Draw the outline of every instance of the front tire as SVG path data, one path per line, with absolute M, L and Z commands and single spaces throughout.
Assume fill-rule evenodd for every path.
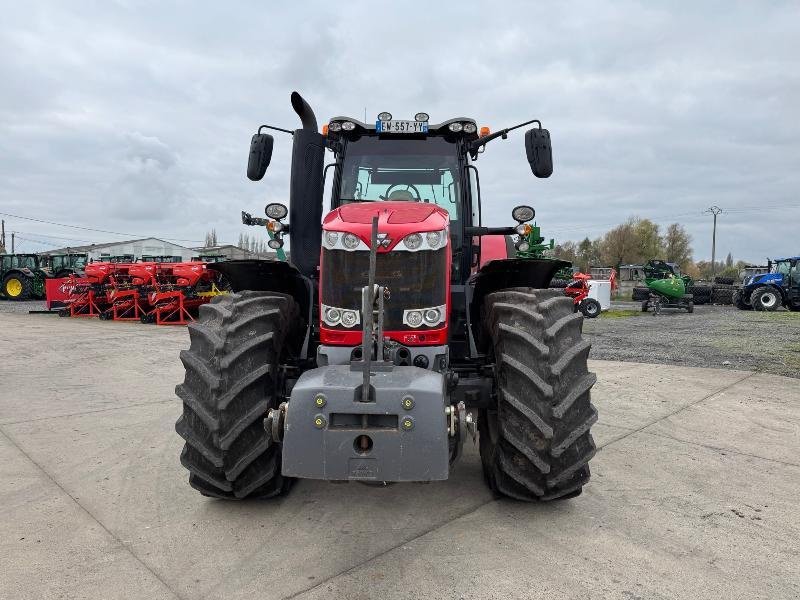
M 782 303 L 782 299 L 779 292 L 775 288 L 768 286 L 763 286 L 755 289 L 751 296 L 751 303 L 754 309 L 758 311 L 775 311 Z
M 597 377 L 588 371 L 587 362 L 590 345 L 581 335 L 583 317 L 573 312 L 572 300 L 555 291 L 521 288 L 500 291 L 487 296 L 485 303 L 485 328 L 491 340 L 495 363 L 496 406 L 482 411 L 479 417 L 480 451 L 486 481 L 495 493 L 524 501 L 547 500 L 577 496 L 591 476 L 588 463 L 597 451 L 589 429 L 597 421 L 597 413 L 590 401 L 590 390 Z
M 736 307 L 741 310 L 752 310 L 753 308 L 748 295 L 746 294 L 744 289 L 740 289 L 735 292 L 733 298 L 733 302 Z
M 292 297 L 275 293 L 250 291 L 215 297 L 211 303 L 201 306 L 199 320 L 188 325 L 192 345 L 180 355 L 186 370 L 185 381 L 176 387 L 176 394 L 183 400 L 183 413 L 176 423 L 176 430 L 185 441 L 180 462 L 190 471 L 189 484 L 206 496 L 234 499 L 277 496 L 288 490 L 291 480 L 281 475 L 281 449 L 264 430 L 263 420 L 269 409 L 279 405 L 279 367 L 295 343 L 299 310 Z
M 601 306 L 599 302 L 595 299 L 591 298 L 586 298 L 581 302 L 581 306 L 580 308 L 583 315 L 587 318 L 594 318 L 598 317 L 601 313 Z

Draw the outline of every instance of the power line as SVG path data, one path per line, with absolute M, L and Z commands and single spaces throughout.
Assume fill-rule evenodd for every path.
M 33 235 L 39 237 L 49 238 L 51 239 L 82 242 L 91 244 L 96 242 L 92 241 L 94 240 L 73 238 L 40 233 L 24 232 L 16 231 L 15 233 L 26 235 Z
M 154 237 L 150 235 L 145 235 L 128 233 L 124 233 L 101 229 L 89 227 L 72 225 L 54 222 L 36 218 L 22 216 L 4 212 L 0 212 L 0 215 L 30 221 L 48 224 L 63 227 L 111 234 L 120 236 L 141 238 Z M 169 237 L 165 237 L 166 240 L 199 243 L 204 243 L 205 240 L 199 240 L 185 239 Z

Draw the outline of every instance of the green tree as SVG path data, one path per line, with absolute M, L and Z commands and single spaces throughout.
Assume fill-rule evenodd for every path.
M 656 259 L 662 257 L 662 247 L 659 226 L 648 219 L 636 219 L 633 223 L 634 232 L 636 237 L 636 249 L 637 257 L 635 262 L 644 263 L 652 259 Z

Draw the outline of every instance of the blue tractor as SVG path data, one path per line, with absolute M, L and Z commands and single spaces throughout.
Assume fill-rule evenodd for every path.
M 773 311 L 782 305 L 793 311 L 800 311 L 800 255 L 795 257 L 781 258 L 768 261 L 768 272 L 747 277 L 733 299 L 735 304 L 741 310 Z

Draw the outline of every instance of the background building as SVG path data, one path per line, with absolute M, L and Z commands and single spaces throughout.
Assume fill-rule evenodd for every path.
M 73 246 L 50 250 L 40 253 L 44 255 L 74 253 L 87 253 L 90 260 L 102 260 L 109 257 L 116 256 L 132 255 L 134 260 L 139 259 L 143 256 L 178 256 L 187 261 L 198 254 L 195 250 L 156 238 L 146 238 L 134 240 L 87 245 L 83 246 Z

